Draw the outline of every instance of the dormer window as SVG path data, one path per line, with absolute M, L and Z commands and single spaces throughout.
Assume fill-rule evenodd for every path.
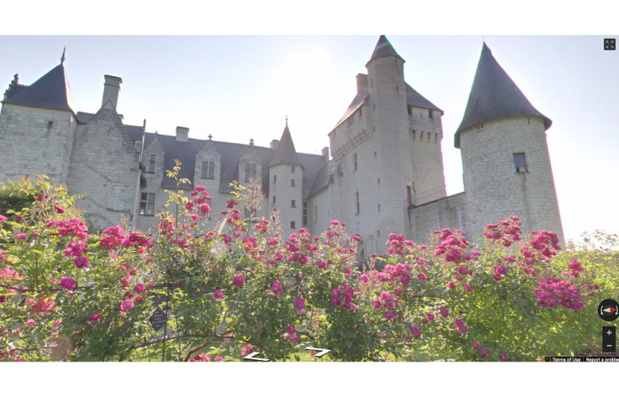
M 201 174 L 201 178 L 206 179 L 214 179 L 214 167 L 215 163 L 211 161 L 203 161 L 202 163 Z
M 150 157 L 148 171 L 148 173 L 154 173 L 155 171 L 156 156 L 155 154 L 151 154 Z
M 245 182 L 247 182 L 252 178 L 257 178 L 257 165 L 255 164 L 249 163 L 245 163 Z

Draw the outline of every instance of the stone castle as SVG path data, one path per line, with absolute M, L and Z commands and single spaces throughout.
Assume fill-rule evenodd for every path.
M 366 66 L 367 74 L 357 74 L 357 93 L 342 117 L 328 134 L 331 146 L 320 155 L 297 153 L 287 121 L 281 139 L 272 141 L 269 147 L 233 143 L 189 138 L 189 128 L 177 127 L 175 136 L 146 132 L 145 126 L 125 125 L 116 108 L 122 79 L 106 75 L 101 109 L 95 114 L 76 111 L 64 66 L 64 54 L 60 64 L 29 86 L 20 84 L 17 75 L 6 90 L 0 115 L 0 180 L 43 173 L 67 185 L 70 192 L 86 194 L 78 203 L 92 223 L 101 228 L 116 225 L 121 215 L 129 217 L 134 227 L 147 231 L 155 226 L 157 213 L 167 200 L 166 190 L 176 187 L 174 181 L 166 177 L 166 170 L 171 170 L 175 159 L 182 161 L 181 176 L 192 182 L 181 186 L 189 191 L 196 185 L 206 186 L 212 199 L 213 213 L 221 213 L 231 195 L 230 183 L 235 180 L 246 186 L 251 177 L 260 181 L 265 198 L 260 216 L 278 209 L 285 236 L 305 226 L 313 235 L 322 232 L 333 218 L 346 223 L 349 233 L 362 236 L 364 254 L 384 253 L 384 245 L 389 233 L 403 234 L 422 244 L 433 230 L 449 227 L 463 229 L 471 240 L 482 235 L 484 225 L 515 215 L 521 218 L 523 231 L 543 229 L 554 231 L 564 240 L 545 133 L 552 121 L 536 110 L 494 58 L 488 46 L 484 43 L 464 116 L 455 134 L 455 146 L 461 150 L 465 192 L 446 196 L 441 147 L 443 133 L 441 121 L 444 112 L 405 82 L 403 69 L 404 61 L 385 36 L 381 36 Z

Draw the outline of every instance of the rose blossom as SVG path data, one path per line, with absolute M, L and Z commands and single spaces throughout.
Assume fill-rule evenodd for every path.
M 222 291 L 218 289 L 216 289 L 214 295 L 215 293 L 215 298 L 218 299 L 222 299 L 223 297 L 224 296 Z
M 123 300 L 125 301 L 121 302 L 121 310 L 128 310 L 134 307 L 133 301 L 129 300 Z
M 90 318 L 92 322 L 96 321 L 100 318 L 101 314 L 102 313 L 98 312 L 94 314 Z

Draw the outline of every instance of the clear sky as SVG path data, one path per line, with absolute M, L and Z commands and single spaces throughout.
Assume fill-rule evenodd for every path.
M 210 134 L 217 140 L 246 143 L 253 137 L 257 145 L 268 146 L 271 140 L 280 138 L 287 115 L 294 143 L 299 152 L 318 153 L 329 144 L 327 136 L 356 94 L 356 73 L 363 72 L 380 33 L 385 33 L 396 50 L 405 60 L 405 78 L 410 85 L 444 111 L 442 145 L 447 192 L 453 194 L 463 191 L 460 152 L 453 145 L 453 135 L 462 118 L 484 39 L 499 62 L 537 109 L 554 121 L 547 133 L 549 148 L 564 231 L 567 239 L 578 239 L 582 232 L 598 229 L 619 234 L 619 211 L 615 207 L 619 189 L 619 78 L 619 51 L 603 51 L 603 38 L 614 35 L 539 35 L 535 36 L 478 34 L 460 35 L 410 35 L 419 32 L 419 21 L 400 29 L 388 24 L 375 34 L 341 35 L 347 28 L 325 28 L 340 35 L 280 35 L 286 32 L 274 27 L 273 18 L 294 33 L 290 20 L 271 17 L 271 23 L 239 27 L 247 18 L 233 25 L 197 26 L 194 18 L 186 10 L 181 13 L 190 23 L 174 20 L 176 31 L 207 34 L 184 36 L 62 35 L 0 36 L 0 89 L 6 89 L 16 72 L 22 84 L 31 84 L 57 64 L 66 44 L 66 69 L 78 111 L 96 112 L 101 104 L 104 73 L 123 78 L 118 107 L 127 124 L 141 125 L 146 118 L 147 131 L 173 135 L 177 126 L 190 127 L 190 137 L 205 139 Z M 92 30 L 81 17 L 75 23 L 87 33 L 135 33 L 169 32 L 167 22 L 151 26 L 147 18 L 135 25 L 146 29 L 112 29 L 100 20 Z M 118 26 L 127 26 L 132 19 L 117 11 Z M 91 11 L 107 15 L 121 3 L 115 2 L 108 9 Z M 65 31 L 50 23 L 51 29 L 43 28 L 43 32 Z M 498 30 L 511 32 L 508 22 L 504 29 L 499 19 Z M 454 31 L 433 27 L 422 32 Z M 301 32 L 320 32 L 319 28 L 301 28 Z M 234 33 L 240 31 L 248 35 L 216 35 L 212 33 Z M 12 33 L 31 33 L 31 30 L 8 29 Z M 521 9 L 510 10 L 514 18 L 522 15 Z M 303 10 L 311 17 L 317 16 L 317 10 Z M 497 31 L 497 20 L 487 25 Z M 529 15 L 531 26 L 536 26 L 534 17 Z M 279 35 L 250 35 L 255 32 Z M 370 29 L 349 29 L 363 33 Z

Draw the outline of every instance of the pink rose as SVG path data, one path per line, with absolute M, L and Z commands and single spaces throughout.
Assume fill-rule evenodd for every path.
M 305 302 L 303 298 L 299 297 L 298 296 L 295 300 L 294 304 L 297 309 L 300 310 L 304 309 L 305 305 Z
M 96 312 L 98 313 L 93 314 L 90 319 L 91 319 L 92 322 L 96 321 L 101 317 L 101 313 L 100 312 Z
M 244 284 L 244 276 L 242 275 L 236 275 L 234 278 L 232 285 L 237 287 L 242 288 Z
M 394 318 L 394 314 L 389 310 L 386 310 L 384 313 L 385 318 L 388 320 L 392 320 Z
M 421 281 L 426 281 L 427 277 L 426 275 L 422 273 L 423 274 L 420 274 L 416 277 Z
M 464 284 L 463 287 L 467 292 L 471 292 L 473 291 L 472 287 L 468 284 Z
M 216 356 L 215 360 L 216 362 L 220 362 L 224 360 L 223 359 L 221 356 Z
M 134 291 L 138 293 L 141 293 L 145 291 L 145 287 L 144 284 L 139 283 L 134 287 Z
M 68 290 L 72 290 L 75 288 L 76 282 L 75 280 L 70 278 L 62 277 L 60 283 L 60 285 L 64 288 Z
M 185 205 L 186 210 L 191 211 L 194 209 L 194 204 L 191 202 L 187 202 Z
M 290 339 L 292 343 L 298 343 L 299 341 L 299 340 L 298 336 L 294 335 L 290 338 Z
M 372 302 L 372 304 L 375 309 L 379 309 L 382 305 L 380 301 L 378 300 L 376 300 Z
M 224 296 L 222 291 L 218 289 L 216 289 L 214 295 L 215 293 L 215 298 L 218 299 L 222 299 L 223 297 Z
M 478 343 L 474 341 L 472 343 L 472 348 L 475 349 L 479 349 L 480 346 L 479 343 Z
M 18 239 L 24 239 L 28 236 L 26 234 L 22 233 L 15 235 L 15 238 Z
M 274 294 L 277 295 L 281 294 L 282 292 L 282 288 L 281 283 L 277 280 L 276 279 L 273 283 L 272 289 Z
M 293 335 L 296 331 L 294 326 L 290 325 L 287 328 L 287 332 L 291 335 Z
M 125 301 L 121 302 L 121 310 L 128 310 L 134 307 L 133 301 L 131 300 L 123 300 Z
M 32 327 L 37 324 L 36 323 L 33 319 L 29 319 L 26 321 L 26 325 L 30 327 Z
M 62 214 L 65 213 L 65 209 L 60 206 L 56 205 L 55 208 L 58 214 Z
M 483 358 L 488 358 L 490 354 L 488 349 L 484 348 L 482 348 L 482 350 L 480 352 L 480 356 Z
M 411 328 L 411 332 L 413 337 L 418 338 L 421 336 L 421 333 L 417 326 L 416 325 Z
M 428 313 L 426 317 L 428 320 L 429 321 L 433 321 L 435 319 L 435 315 L 432 313 Z

